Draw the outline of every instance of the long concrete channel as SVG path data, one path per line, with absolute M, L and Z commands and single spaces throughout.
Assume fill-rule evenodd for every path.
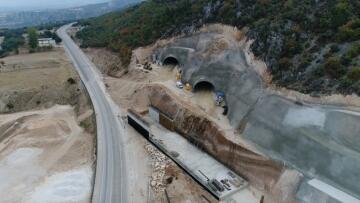
M 120 116 L 120 112 L 118 108 L 107 93 L 100 74 L 96 69 L 96 67 L 73 41 L 66 31 L 73 24 L 69 24 L 62 27 L 57 31 L 58 35 L 62 38 L 64 47 L 68 55 L 71 59 L 77 70 L 90 96 L 95 110 L 97 127 L 97 161 L 94 188 L 93 191 L 92 202 L 97 203 L 111 203 L 128 202 L 127 181 L 126 159 L 123 146 L 124 138 L 120 135 L 124 135 L 123 124 L 118 118 Z

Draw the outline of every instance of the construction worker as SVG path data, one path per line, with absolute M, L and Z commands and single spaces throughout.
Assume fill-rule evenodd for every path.
M 181 74 L 181 70 L 178 70 L 176 74 L 176 81 L 181 81 L 181 76 L 182 78 Z
M 192 88 L 190 84 L 188 83 L 186 83 L 185 88 L 185 90 L 190 91 L 191 91 Z

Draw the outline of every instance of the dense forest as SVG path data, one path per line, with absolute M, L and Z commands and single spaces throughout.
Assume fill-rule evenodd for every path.
M 82 47 L 106 47 L 120 54 L 124 64 L 128 64 L 131 56 L 131 52 L 134 48 L 150 44 L 160 38 L 164 38 L 182 33 L 190 33 L 205 24 L 218 22 L 235 26 L 239 28 L 248 27 L 247 37 L 255 40 L 251 47 L 253 52 L 267 63 L 269 69 L 273 75 L 273 82 L 278 85 L 315 95 L 337 93 L 350 94 L 355 93 L 360 94 L 360 1 L 344 0 L 305 0 L 301 1 L 287 0 L 202 0 L 195 1 L 186 0 L 149 0 L 124 11 L 112 13 L 80 22 L 85 28 L 76 35 L 82 40 Z

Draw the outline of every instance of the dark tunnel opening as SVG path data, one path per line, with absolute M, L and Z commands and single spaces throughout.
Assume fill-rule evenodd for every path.
M 207 91 L 209 91 L 214 92 L 215 90 L 215 88 L 213 84 L 209 82 L 205 81 L 202 81 L 198 83 L 194 86 L 194 92 Z
M 163 64 L 166 65 L 170 65 L 174 66 L 179 65 L 179 61 L 174 57 L 168 57 L 164 60 Z

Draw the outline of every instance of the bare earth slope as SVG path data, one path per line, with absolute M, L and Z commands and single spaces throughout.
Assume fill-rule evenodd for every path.
M 92 173 L 92 168 L 94 160 L 93 137 L 79 126 L 73 108 L 69 106 L 58 106 L 58 105 L 46 110 L 23 112 L 12 114 L 0 115 L 0 180 L 0 202 L 88 202 L 91 195 Z

